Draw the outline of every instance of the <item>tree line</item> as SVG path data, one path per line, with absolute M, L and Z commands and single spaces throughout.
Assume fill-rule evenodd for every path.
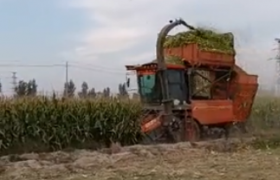
M 95 97 L 109 97 L 112 95 L 109 87 L 104 88 L 103 91 L 97 92 L 96 91 L 94 87 L 90 88 L 86 82 L 83 82 L 81 86 L 81 90 L 77 93 L 80 98 Z M 73 81 L 71 79 L 67 84 L 67 81 L 64 85 L 64 87 L 63 96 L 68 97 L 75 97 L 76 87 Z M 119 85 L 119 89 L 118 96 L 120 96 L 124 97 L 129 95 L 126 88 L 125 83 L 120 83 Z
M 90 98 L 101 97 L 110 97 L 112 96 L 111 91 L 109 87 L 104 88 L 103 91 L 96 91 L 94 87 L 90 88 L 87 82 L 83 82 L 80 87 L 78 91 L 77 89 L 78 89 L 72 79 L 70 81 L 65 83 L 64 85 L 63 96 L 66 97 L 73 97 L 77 96 L 81 98 L 87 98 L 92 97 Z M 28 81 L 20 80 L 14 88 L 14 93 L 15 97 L 32 96 L 36 96 L 38 92 L 38 87 L 37 83 L 35 79 L 33 79 Z M 123 97 L 127 97 L 129 96 L 125 83 L 120 83 L 118 87 L 118 92 L 117 96 Z M 2 92 L 2 85 L 0 82 L 0 92 Z M 139 96 L 137 94 L 133 94 L 134 98 Z

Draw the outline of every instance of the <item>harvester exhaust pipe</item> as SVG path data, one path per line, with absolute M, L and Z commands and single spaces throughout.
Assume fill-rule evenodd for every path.
M 170 21 L 170 23 L 163 27 L 158 36 L 158 38 L 156 44 L 156 56 L 158 65 L 159 77 L 160 79 L 162 92 L 163 98 L 162 102 L 164 106 L 163 123 L 164 126 L 168 126 L 172 119 L 172 108 L 173 102 L 169 95 L 168 81 L 166 73 L 166 66 L 164 54 L 164 43 L 169 32 L 175 27 L 180 25 L 184 25 L 187 29 L 195 30 L 195 28 L 187 24 L 184 20 L 180 19 L 174 21 Z

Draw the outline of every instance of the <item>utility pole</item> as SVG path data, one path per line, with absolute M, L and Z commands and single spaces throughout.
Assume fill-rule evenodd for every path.
M 12 72 L 12 78 L 13 92 L 14 92 L 17 86 L 17 78 L 16 74 L 18 74 L 16 72 Z
M 65 71 L 66 69 L 65 74 L 66 72 L 65 76 L 66 80 L 65 78 L 65 86 L 66 84 L 65 89 L 65 94 L 67 98 L 68 94 L 69 82 L 69 76 L 67 75 L 69 75 L 68 71 L 69 67 L 68 61 L 66 61 L 65 68 L 66 68 Z
M 276 76 L 275 80 L 276 78 L 275 89 L 275 95 L 278 96 L 280 95 L 280 38 L 276 38 L 275 41 L 277 41 L 278 46 L 277 51 L 278 51 L 275 60 L 276 58 Z

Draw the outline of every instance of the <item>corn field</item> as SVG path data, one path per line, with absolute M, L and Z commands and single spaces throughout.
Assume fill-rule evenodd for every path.
M 141 106 L 139 102 L 134 100 L 102 99 L 60 99 L 54 98 L 50 99 L 42 97 L 34 98 L 6 99 L 0 99 L 0 154 L 15 153 L 30 151 L 46 151 L 62 149 L 70 147 L 75 148 L 88 148 L 96 145 L 102 145 L 107 146 L 112 142 L 117 141 L 127 145 L 136 143 L 140 141 L 142 137 L 140 130 L 139 119 L 141 112 Z M 250 119 L 247 121 L 250 127 L 266 129 L 270 129 L 276 127 L 280 127 L 279 119 L 280 111 L 280 99 L 269 97 L 259 97 L 255 100 Z
M 112 99 L 108 100 L 102 99 L 51 99 L 41 98 L 2 99 L 0 103 L 0 150 L 4 153 L 7 151 L 26 151 L 35 150 L 41 151 L 61 149 L 69 147 L 76 147 L 88 143 L 94 143 L 107 145 L 116 140 L 124 144 L 135 144 L 141 136 L 140 131 L 140 127 L 137 120 L 141 110 L 139 103 L 127 100 L 123 100 Z
M 249 125 L 253 128 L 265 130 L 268 129 L 268 130 L 275 129 L 275 130 L 280 128 L 280 99 L 279 97 L 267 96 L 259 96 L 255 99 L 250 118 L 248 121 Z

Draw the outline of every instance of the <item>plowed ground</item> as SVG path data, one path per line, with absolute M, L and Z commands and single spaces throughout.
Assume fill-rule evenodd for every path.
M 125 147 L 118 149 L 118 153 L 111 154 L 112 149 L 100 151 L 95 151 L 77 150 L 70 152 L 60 152 L 33 154 L 26 154 L 1 157 L 0 162 L 0 180 L 39 180 L 43 179 L 60 180 L 170 180 L 231 180 L 235 179 L 244 180 L 278 180 L 280 177 L 280 149 L 268 150 L 257 150 L 249 147 L 247 142 L 240 142 L 240 140 L 233 140 L 228 141 L 220 140 L 208 142 L 203 142 L 195 144 L 183 143 L 169 145 L 137 146 Z

